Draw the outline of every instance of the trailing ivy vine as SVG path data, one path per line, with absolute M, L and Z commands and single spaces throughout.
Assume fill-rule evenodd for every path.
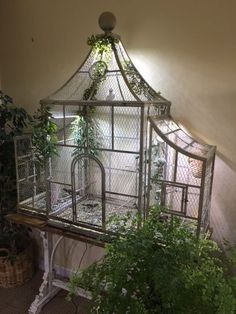
M 152 186 L 155 190 L 155 198 L 157 202 L 158 205 L 160 205 L 161 197 L 161 180 L 163 180 L 164 176 L 164 168 L 166 163 L 165 154 L 165 143 L 157 140 L 153 143 L 152 147 L 152 155 L 151 160 L 152 158 L 152 163 L 151 180 Z
M 118 43 L 119 41 L 118 39 L 112 36 L 106 34 L 104 35 L 92 35 L 92 36 L 88 38 L 87 43 L 90 47 L 91 46 L 94 52 L 100 54 L 98 55 L 102 56 L 104 52 L 111 55 L 112 49 L 114 47 L 115 43 Z
M 96 100 L 96 96 L 98 91 L 101 84 L 105 79 L 105 75 L 111 59 L 112 49 L 117 40 L 111 36 L 103 35 L 105 36 L 96 36 L 92 35 L 87 41 L 88 45 L 92 47 L 92 53 L 97 60 L 92 66 L 90 70 L 90 75 L 92 82 L 90 86 L 86 88 L 83 94 L 83 100 Z M 96 110 L 94 106 L 84 106 L 78 113 L 76 118 L 72 123 L 72 134 L 74 139 L 74 143 L 78 146 L 74 150 L 73 155 L 77 155 L 85 151 L 95 156 L 99 155 L 98 154 L 98 149 L 100 146 L 98 139 L 100 133 L 99 126 L 96 122 L 93 117 Z
M 91 154 L 94 156 L 98 156 L 98 150 L 97 150 L 100 146 L 100 144 L 98 140 L 99 132 L 99 127 L 95 121 L 92 116 L 93 115 L 93 111 L 94 109 L 90 107 L 90 108 L 85 107 L 80 111 L 75 119 L 71 124 L 72 124 L 72 134 L 74 139 L 74 143 L 79 147 L 74 148 L 73 155 L 78 155 L 84 152 Z

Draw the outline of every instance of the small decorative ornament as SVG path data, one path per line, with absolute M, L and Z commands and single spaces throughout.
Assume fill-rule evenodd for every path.
M 102 30 L 107 33 L 107 32 L 111 32 L 115 27 L 116 23 L 116 18 L 113 13 L 107 11 L 102 13 L 99 18 L 99 25 Z
M 92 80 L 98 80 L 102 79 L 105 75 L 107 71 L 107 64 L 103 61 L 98 61 L 94 63 L 93 63 L 89 70 L 89 75 Z
M 107 101 L 111 101 L 115 99 L 115 95 L 112 88 L 110 88 L 109 91 L 109 93 L 107 97 L 106 98 Z

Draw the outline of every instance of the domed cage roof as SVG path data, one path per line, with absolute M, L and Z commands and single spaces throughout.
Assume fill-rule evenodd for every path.
M 79 68 L 60 89 L 41 101 L 41 103 L 70 102 L 93 101 L 121 101 L 130 102 L 134 101 L 162 103 L 170 103 L 152 88 L 144 79 L 133 64 L 126 51 L 118 35 L 113 34 L 111 31 L 115 23 L 114 21 L 115 17 L 110 12 L 106 12 L 100 16 L 99 23 L 101 27 L 105 32 L 99 35 L 91 36 L 87 42 L 91 49 L 87 57 L 83 63 Z

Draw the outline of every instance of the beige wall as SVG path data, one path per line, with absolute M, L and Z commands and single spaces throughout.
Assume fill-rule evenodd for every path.
M 75 70 L 83 60 L 88 50 L 85 39 L 92 34 L 100 32 L 97 22 L 98 15 L 105 10 L 113 11 L 117 15 L 118 24 L 115 31 L 120 34 L 127 49 L 138 68 L 147 80 L 156 90 L 160 90 L 164 96 L 172 101 L 172 115 L 195 135 L 218 147 L 218 154 L 214 184 L 212 211 L 214 234 L 220 241 L 224 237 L 236 242 L 236 122 L 236 39 L 235 35 L 236 25 L 236 0 L 129 0 L 101 0 L 97 1 L 69 0 L 0 0 L 1 40 L 1 53 L 0 60 L 2 83 L 2 88 L 18 102 L 31 111 L 37 107 L 39 100 L 58 88 Z

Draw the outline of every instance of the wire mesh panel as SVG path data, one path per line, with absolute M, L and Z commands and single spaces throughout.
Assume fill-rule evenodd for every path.
M 105 226 L 106 213 L 105 204 L 105 172 L 103 166 L 99 160 L 94 157 L 85 154 L 77 157 L 73 160 L 71 169 L 72 173 L 72 187 L 73 209 L 73 221 L 81 221 L 87 223 L 96 225 Z
M 95 138 L 99 144 L 99 146 L 98 144 L 99 149 L 112 149 L 112 140 L 113 142 L 112 136 L 112 132 L 113 108 L 110 106 L 99 106 L 95 108 L 97 109 L 96 110 L 93 115 L 93 121 L 97 128 L 96 136 Z
M 138 196 L 138 181 L 139 177 L 138 162 L 138 155 L 136 154 L 121 153 L 115 152 L 101 152 L 99 155 L 99 159 L 100 159 L 105 169 L 106 175 L 106 191 L 112 193 L 128 195 L 136 197 Z
M 138 152 L 140 147 L 140 117 L 141 111 L 140 113 L 140 108 L 136 107 L 115 107 L 114 110 L 114 148 L 118 150 L 125 151 L 131 151 Z
M 34 158 L 30 136 L 21 136 L 15 138 L 16 165 L 17 184 L 18 190 L 18 207 L 23 208 L 29 211 L 35 211 L 40 214 L 46 214 L 46 199 L 47 183 L 45 173 L 45 169 L 41 167 Z
M 67 209 L 72 207 L 71 176 L 71 164 L 75 148 L 68 146 L 58 146 L 58 156 L 54 156 L 51 158 L 50 169 L 49 192 L 49 198 L 48 211 L 49 215 L 53 215 L 56 216 Z

